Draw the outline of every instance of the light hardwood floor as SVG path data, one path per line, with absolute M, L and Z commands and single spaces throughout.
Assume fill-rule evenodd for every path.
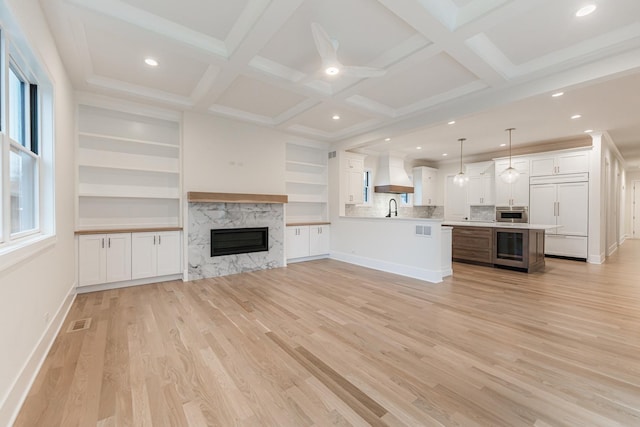
M 640 426 L 640 241 L 628 241 L 603 266 L 549 258 L 545 272 L 529 274 L 454 263 L 454 275 L 440 284 L 432 284 L 328 260 L 294 264 L 285 268 L 185 283 L 173 282 L 79 295 L 16 421 L 16 426 L 271 426 L 382 425 L 509 426 Z M 89 330 L 65 332 L 72 319 L 92 318 Z

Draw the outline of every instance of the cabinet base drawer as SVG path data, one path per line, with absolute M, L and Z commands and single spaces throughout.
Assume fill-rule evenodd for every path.
M 493 263 L 493 255 L 491 250 L 471 249 L 454 248 L 452 250 L 452 259 L 458 261 L 469 261 L 489 264 Z
M 587 250 L 588 248 L 588 238 L 585 236 L 577 236 L 551 235 L 547 234 L 545 237 L 545 255 L 550 255 L 586 259 L 588 254 Z

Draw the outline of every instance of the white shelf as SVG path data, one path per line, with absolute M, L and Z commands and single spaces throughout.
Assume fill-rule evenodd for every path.
M 79 183 L 79 197 L 111 197 L 134 198 L 152 198 L 179 199 L 180 193 L 178 188 L 153 187 L 145 186 L 130 186 L 101 184 L 95 184 Z
M 87 132 L 80 132 L 77 134 L 81 137 L 87 137 L 99 139 L 103 139 L 111 141 L 115 141 L 132 143 L 148 145 L 154 146 L 167 147 L 178 149 L 180 149 L 180 146 L 175 144 L 167 143 L 145 140 L 130 138 L 116 136 L 110 135 Z
M 304 194 L 289 194 L 289 203 L 326 203 L 326 196 L 322 195 Z
M 78 149 L 78 164 L 81 166 L 86 166 L 115 169 L 137 170 L 142 171 L 172 173 L 180 173 L 179 158 L 170 158 L 114 152 L 96 150 L 84 148 Z
M 86 105 L 80 105 L 78 110 L 77 159 L 78 184 L 77 189 L 77 213 L 76 230 L 101 228 L 105 229 L 165 227 L 179 227 L 182 221 L 181 196 L 181 151 L 179 122 Z
M 298 161 L 291 160 L 287 160 L 286 163 L 289 165 L 303 166 L 315 168 L 326 168 L 327 164 L 314 163 Z

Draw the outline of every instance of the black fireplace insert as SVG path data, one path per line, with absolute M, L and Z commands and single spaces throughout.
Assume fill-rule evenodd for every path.
M 255 252 L 268 251 L 268 227 L 259 227 L 255 228 L 214 229 L 211 230 L 211 257 L 217 256 Z

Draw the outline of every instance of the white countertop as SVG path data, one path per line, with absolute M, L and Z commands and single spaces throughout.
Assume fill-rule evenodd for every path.
M 441 218 L 426 218 L 404 217 L 398 217 L 394 216 L 390 218 L 388 217 L 351 216 L 340 216 L 340 219 L 366 220 L 373 220 L 396 221 L 433 222 L 441 223 L 445 220 Z
M 515 223 L 493 222 L 465 221 L 444 221 L 442 225 L 449 226 L 461 226 L 480 227 L 503 228 L 525 229 L 544 230 L 559 228 L 559 226 L 555 225 L 534 224 L 524 223 Z

